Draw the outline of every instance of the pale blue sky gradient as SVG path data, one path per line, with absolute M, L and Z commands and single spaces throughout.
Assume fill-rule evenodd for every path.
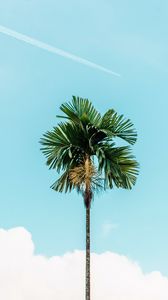
M 75 194 L 61 195 L 52 191 L 49 187 L 55 179 L 56 175 L 54 171 L 48 171 L 45 165 L 45 160 L 40 151 L 39 140 L 43 133 L 57 123 L 56 116 L 59 112 L 59 107 L 62 102 L 70 100 L 72 95 L 87 96 L 102 113 L 109 108 L 113 108 L 133 121 L 138 131 L 138 141 L 133 150 L 141 166 L 140 174 L 136 186 L 131 192 L 117 189 L 96 196 L 92 208 L 92 250 L 98 252 L 109 250 L 124 254 L 139 262 L 145 271 L 159 270 L 168 276 L 168 212 L 167 171 L 168 167 L 167 152 L 168 145 L 167 130 L 168 92 L 167 88 L 168 68 L 168 1 L 144 1 L 136 2 L 132 0 L 107 1 L 71 1 L 7 0 L 0 2 L 0 25 L 7 27 L 99 64 L 121 74 L 120 78 L 84 66 L 0 34 L 0 136 L 1 140 L 0 155 L 1 164 L 0 173 L 0 227 L 5 228 L 23 226 L 31 232 L 36 246 L 36 252 L 48 255 L 57 255 L 76 249 L 85 249 L 85 237 L 84 206 L 81 198 Z M 108 236 L 103 236 L 103 225 L 108 222 L 119 225 L 110 231 Z

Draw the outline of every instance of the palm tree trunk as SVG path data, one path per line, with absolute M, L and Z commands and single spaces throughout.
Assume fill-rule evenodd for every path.
M 86 187 L 84 195 L 84 201 L 86 209 L 86 291 L 85 300 L 90 300 L 90 211 L 92 196 L 91 185 L 90 187 L 91 181 L 91 161 L 89 156 L 87 155 L 86 154 L 85 167 L 85 181 Z
M 90 206 L 89 204 L 86 208 L 86 298 L 84 299 L 89 300 L 90 300 Z

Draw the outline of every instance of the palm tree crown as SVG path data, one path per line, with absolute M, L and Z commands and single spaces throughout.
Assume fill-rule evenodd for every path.
M 75 189 L 83 194 L 86 206 L 91 205 L 88 199 L 92 199 L 95 189 L 103 188 L 105 189 L 109 188 L 111 189 L 115 186 L 120 188 L 129 189 L 135 184 L 138 173 L 138 164 L 131 152 L 130 145 L 117 147 L 115 141 L 116 137 L 120 138 L 132 145 L 136 142 L 137 134 L 131 121 L 118 114 L 112 109 L 108 110 L 103 116 L 97 111 L 89 100 L 73 96 L 72 101 L 62 104 L 60 108 L 64 116 L 56 116 L 63 119 L 52 131 L 46 132 L 40 142 L 43 145 L 42 150 L 47 159 L 47 164 L 50 169 L 55 169 L 59 173 L 62 171 L 61 177 L 51 186 L 55 191 L 66 192 Z M 94 158 L 97 157 L 96 164 Z

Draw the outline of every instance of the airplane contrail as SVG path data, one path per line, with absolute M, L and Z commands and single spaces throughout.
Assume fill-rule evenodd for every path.
M 107 73 L 111 74 L 115 76 L 119 76 L 121 75 L 117 73 L 100 65 L 97 64 L 83 58 L 70 53 L 65 51 L 61 49 L 50 45 L 46 43 L 40 41 L 24 34 L 17 32 L 6 27 L 0 25 L 0 33 L 4 34 L 16 39 L 32 45 L 39 48 L 43 49 L 50 52 L 74 61 L 92 68 L 94 68 Z

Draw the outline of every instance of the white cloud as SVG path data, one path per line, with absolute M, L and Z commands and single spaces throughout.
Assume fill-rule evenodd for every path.
M 104 237 L 108 237 L 112 231 L 113 230 L 117 228 L 118 228 L 118 224 L 114 224 L 109 221 L 105 221 L 102 225 L 102 231 L 101 229 L 102 233 L 103 238 Z
M 0 299 L 5 300 L 56 300 L 75 300 L 84 299 L 84 273 L 85 259 L 83 251 L 75 251 L 72 253 L 67 253 L 62 256 L 57 256 L 49 258 L 34 254 L 34 245 L 32 241 L 30 233 L 23 228 L 15 228 L 10 230 L 0 230 Z M 118 300 L 168 300 L 168 278 L 164 277 L 160 272 L 153 272 L 146 274 L 143 273 L 140 267 L 137 263 L 131 261 L 127 257 L 110 252 L 106 252 L 102 254 L 92 254 L 92 300 L 109 300 L 113 299 Z

